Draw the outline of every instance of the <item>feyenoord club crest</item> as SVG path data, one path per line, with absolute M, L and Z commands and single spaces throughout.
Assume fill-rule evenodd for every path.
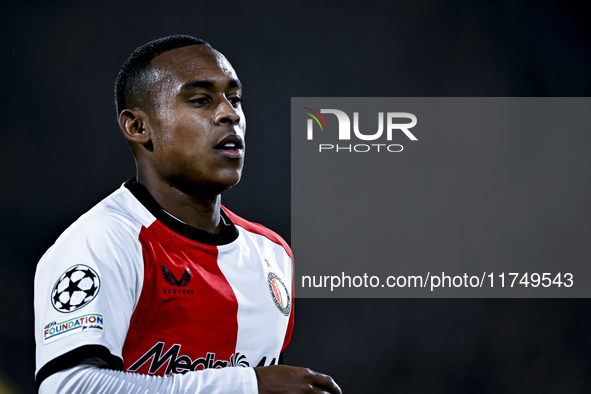
M 279 277 L 273 272 L 269 272 L 268 277 L 268 283 L 270 292 L 273 300 L 276 306 L 282 314 L 286 316 L 290 314 L 291 306 L 290 300 L 290 296 L 287 289 L 285 285 Z
M 51 300 L 54 307 L 58 312 L 66 313 L 75 311 L 83 307 L 92 301 L 98 293 L 100 286 L 100 280 L 98 274 L 91 268 L 81 263 L 70 268 L 60 276 L 53 288 L 51 294 Z

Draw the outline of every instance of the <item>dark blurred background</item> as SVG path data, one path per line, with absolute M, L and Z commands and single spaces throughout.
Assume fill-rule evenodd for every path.
M 245 218 L 262 223 L 290 240 L 290 97 L 307 96 L 591 96 L 591 43 L 590 16 L 582 1 L 467 1 L 422 0 L 411 2 L 204 2 L 171 0 L 166 2 L 4 1 L 0 4 L 2 135 L 0 150 L 2 170 L 0 261 L 0 320 L 0 393 L 34 393 L 33 282 L 36 262 L 62 231 L 80 215 L 134 174 L 133 160 L 117 127 L 112 96 L 114 79 L 121 64 L 134 49 L 151 39 L 171 34 L 189 34 L 206 39 L 231 60 L 245 86 L 248 152 L 243 181 L 224 196 L 223 203 Z M 346 393 L 581 393 L 591 391 L 591 302 L 586 299 L 364 299 L 314 300 L 296 300 L 296 327 L 285 363 L 307 366 L 332 375 Z

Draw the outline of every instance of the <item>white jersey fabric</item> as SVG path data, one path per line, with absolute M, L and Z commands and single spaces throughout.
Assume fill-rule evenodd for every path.
M 178 392 L 236 393 L 256 392 L 256 378 L 252 367 L 276 364 L 290 339 L 293 326 L 293 270 L 291 250 L 279 236 L 260 225 L 249 222 L 222 208 L 223 227 L 219 235 L 192 228 L 170 216 L 160 207 L 143 186 L 132 179 L 81 217 L 61 235 L 39 262 L 35 278 L 35 301 L 36 377 L 39 384 L 52 375 L 42 387 L 77 383 L 107 379 L 111 382 L 121 381 L 124 388 L 130 373 L 149 375 L 132 379 L 138 387 L 170 384 Z M 83 360 L 94 357 L 104 360 L 114 376 L 96 367 L 77 366 Z M 165 376 L 182 373 L 186 375 L 163 380 L 148 376 Z

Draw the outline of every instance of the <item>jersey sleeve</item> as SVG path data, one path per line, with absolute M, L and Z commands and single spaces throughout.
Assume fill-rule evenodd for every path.
M 295 306 L 295 278 L 293 258 L 292 256 L 292 263 L 289 269 L 291 273 L 291 291 L 292 297 L 291 304 L 292 302 L 288 325 L 285 336 L 281 351 L 281 355 L 285 351 L 291 340 L 292 335 L 294 326 Z
M 113 369 L 123 369 L 122 350 L 131 317 L 140 294 L 143 281 L 143 267 L 141 247 L 137 239 L 140 227 L 110 212 L 108 207 L 95 207 L 67 229 L 41 259 L 36 269 L 34 293 L 36 354 L 36 379 L 38 384 L 53 373 L 74 366 L 82 360 L 91 357 L 101 357 Z
M 39 394 L 73 394 L 77 393 L 92 394 L 139 394 L 156 393 L 179 394 L 194 393 L 221 394 L 258 394 L 258 386 L 256 376 L 253 368 L 247 368 L 235 367 L 219 369 L 211 369 L 183 374 L 175 374 L 163 377 L 129 373 L 104 369 L 86 365 L 79 365 L 56 373 L 47 378 L 40 386 Z

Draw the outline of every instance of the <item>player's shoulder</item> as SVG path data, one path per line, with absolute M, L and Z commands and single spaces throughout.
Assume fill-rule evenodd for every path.
M 38 269 L 46 265 L 59 266 L 58 262 L 62 261 L 89 260 L 97 260 L 112 261 L 110 257 L 119 254 L 127 254 L 126 250 L 137 249 L 137 240 L 142 227 L 150 225 L 155 219 L 133 196 L 126 188 L 122 186 L 81 216 L 62 233 L 42 258 L 39 264 Z
M 97 204 L 92 208 L 81 216 L 63 232 L 56 242 L 56 244 L 65 241 L 76 239 L 98 240 L 110 237 L 131 236 L 136 238 L 143 226 L 148 227 L 155 219 L 135 198 L 126 187 L 122 186 Z
M 292 257 L 292 253 L 290 248 L 286 241 L 279 235 L 272 230 L 258 223 L 251 222 L 243 218 L 232 212 L 226 207 L 222 206 L 223 211 L 234 224 L 236 226 L 241 228 L 245 231 L 249 233 L 258 235 L 262 236 L 266 238 L 270 241 L 282 247 L 290 257 Z

